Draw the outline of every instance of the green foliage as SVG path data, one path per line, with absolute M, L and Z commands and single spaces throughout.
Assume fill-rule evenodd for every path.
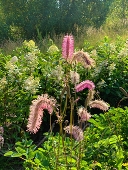
M 26 131 L 27 118 L 29 113 L 29 108 L 33 99 L 36 99 L 38 94 L 48 93 L 50 95 L 55 97 L 58 102 L 62 102 L 59 106 L 63 110 L 64 116 L 70 114 L 69 106 L 74 102 L 70 95 L 70 91 L 74 87 L 70 81 L 66 89 L 62 87 L 65 85 L 63 80 L 67 71 L 71 70 L 75 71 L 76 68 L 66 63 L 64 59 L 60 57 L 61 55 L 60 51 L 50 39 L 49 42 L 47 52 L 43 53 L 39 49 L 31 39 L 30 41 L 24 41 L 22 46 L 13 50 L 10 55 L 5 55 L 1 49 L 0 58 L 0 89 L 1 87 L 0 96 L 0 126 L 3 126 L 5 131 L 4 133 L 5 143 L 1 153 L 5 153 L 5 156 L 11 157 L 11 160 L 17 160 L 21 159 L 26 170 L 47 169 L 65 169 L 70 168 L 75 170 L 80 169 L 85 169 L 89 170 L 94 169 L 113 169 L 111 168 L 124 169 L 127 167 L 127 156 L 128 145 L 127 141 L 128 131 L 127 125 L 128 119 L 128 109 L 113 108 L 104 114 L 96 115 L 96 114 L 91 118 L 89 127 L 85 129 L 84 136 L 84 140 L 80 142 L 76 141 L 71 137 L 66 137 L 65 133 L 61 136 L 57 134 L 47 134 L 47 141 L 38 147 L 38 143 L 41 138 L 42 132 L 49 130 L 49 120 L 48 116 L 45 116 L 39 137 L 35 139 L 36 146 L 32 140 L 30 140 L 31 136 Z M 83 46 L 83 50 L 89 52 L 91 56 L 96 62 L 96 67 L 86 70 L 80 63 L 76 64 L 77 71 L 81 76 L 81 80 L 89 79 L 95 83 L 96 89 L 101 93 L 100 96 L 106 101 L 110 103 L 110 106 L 116 106 L 121 99 L 123 94 L 127 97 L 128 86 L 127 85 L 128 55 L 127 46 L 127 42 L 122 41 L 120 37 L 113 44 L 107 36 L 104 40 L 95 46 L 91 46 L 86 40 Z M 83 105 L 87 94 L 87 90 L 82 93 L 79 93 L 80 100 L 80 104 Z M 73 115 L 74 113 L 73 121 L 75 121 L 76 112 L 74 110 Z M 120 87 L 124 89 L 122 94 L 120 90 Z M 76 98 L 73 91 L 71 95 Z M 66 100 L 67 104 L 63 104 Z M 15 146 L 15 152 L 14 149 L 14 142 Z M 23 139 L 21 143 L 21 138 Z
M 111 169 L 116 168 L 120 170 L 125 169 L 125 164 L 127 163 L 128 139 L 128 130 L 127 126 L 128 116 L 128 108 L 123 109 L 121 108 L 112 108 L 104 114 L 95 115 L 88 121 L 92 124 L 87 128 L 84 133 L 84 141 L 80 142 L 80 143 L 70 138 L 65 136 L 61 136 L 57 134 L 54 137 L 51 133 L 49 137 L 48 135 L 48 140 L 43 143 L 42 147 L 38 148 L 33 144 L 31 140 L 28 141 L 24 140 L 21 142 L 17 142 L 15 146 L 16 151 L 12 151 L 6 152 L 4 156 L 18 157 L 24 159 L 24 166 L 26 170 L 29 169 L 34 170 L 35 168 L 40 169 L 65 169 L 70 168 L 75 170 L 80 169 L 89 169 L 87 170 L 96 169 Z
M 123 162 L 127 161 L 127 135 L 128 131 L 126 123 L 128 118 L 127 114 L 128 112 L 128 108 L 123 109 L 119 108 L 115 109 L 113 108 L 104 114 L 96 115 L 94 115 L 93 119 L 90 119 L 89 122 L 92 123 L 85 133 L 87 143 L 87 154 L 90 160 L 93 159 L 97 162 L 97 161 L 101 163 L 102 165 L 102 169 L 108 169 L 112 168 L 123 169 L 122 164 Z M 87 160 L 86 156 L 85 155 L 85 160 Z M 102 129 L 101 127 L 102 124 Z
M 105 37 L 104 40 L 99 43 L 98 44 L 95 48 L 90 46 L 91 45 L 87 42 L 84 43 L 83 49 L 90 52 L 91 56 L 95 59 L 96 63 L 96 68 L 95 66 L 94 71 L 92 68 L 89 72 L 89 77 L 95 82 L 97 90 L 100 92 L 100 96 L 106 101 L 112 105 L 110 106 L 117 106 L 119 101 L 122 97 L 121 98 L 122 95 L 119 89 L 121 87 L 123 87 L 127 92 L 128 90 L 128 79 L 127 75 L 128 69 L 128 45 L 126 40 L 126 42 L 121 39 L 121 37 L 117 37 L 117 40 L 114 42 L 110 42 L 112 41 L 108 38 L 110 37 Z
M 26 170 L 34 170 L 39 169 L 37 170 L 44 169 L 50 169 L 50 164 L 48 160 L 46 155 L 46 151 L 41 148 L 39 148 L 36 150 L 35 151 L 36 145 L 34 145 L 32 140 L 26 141 L 28 140 L 22 140 L 22 142 L 17 142 L 15 145 L 15 150 L 16 150 L 15 152 L 11 151 L 9 151 L 3 156 L 11 156 L 12 158 L 14 157 L 18 157 L 24 160 L 24 162 L 23 166 L 24 166 Z

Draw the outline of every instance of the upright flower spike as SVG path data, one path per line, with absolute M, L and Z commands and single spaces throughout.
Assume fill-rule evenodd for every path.
M 86 88 L 90 89 L 88 90 L 92 90 L 96 87 L 95 86 L 93 82 L 89 80 L 86 80 L 82 82 L 75 87 L 76 92 L 78 92 L 84 90 Z
M 53 98 L 48 96 L 48 94 L 42 94 L 40 97 L 39 95 L 37 99 L 32 101 L 32 105 L 30 107 L 30 114 L 28 120 L 27 128 L 30 133 L 37 133 L 37 132 L 39 129 L 42 122 L 43 114 L 44 109 L 48 110 L 49 114 L 52 114 L 53 110 L 54 106 L 55 108 L 56 100 Z
M 67 61 L 68 59 L 71 60 L 72 59 L 74 51 L 74 40 L 72 35 L 67 35 L 63 38 L 62 49 L 62 57 L 66 59 Z

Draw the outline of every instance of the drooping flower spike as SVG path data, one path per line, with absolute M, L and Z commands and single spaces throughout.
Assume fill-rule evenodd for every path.
M 48 94 L 43 94 L 40 96 L 38 96 L 38 98 L 32 101 L 32 105 L 30 107 L 30 114 L 28 120 L 27 128 L 30 133 L 37 133 L 37 132 L 39 129 L 42 122 L 44 108 L 45 109 L 50 113 L 48 114 L 52 114 L 54 108 L 56 103 L 56 100 L 53 98 L 48 96 Z
M 107 103 L 102 100 L 94 100 L 89 102 L 89 107 L 92 108 L 97 108 L 101 110 L 106 111 L 110 108 L 109 107 L 108 103 Z
M 73 56 L 74 50 L 74 40 L 72 35 L 67 35 L 63 38 L 62 47 L 62 57 L 66 59 L 67 60 L 71 60 Z
M 75 87 L 76 92 L 78 92 L 84 90 L 86 88 L 90 89 L 88 90 L 92 90 L 96 87 L 95 86 L 93 82 L 89 80 L 86 80 L 82 82 Z
M 80 118 L 80 121 L 85 122 L 83 121 L 88 121 L 91 117 L 91 115 L 84 107 L 80 107 L 78 110 L 78 114 Z
M 81 128 L 78 127 L 80 126 L 76 126 L 71 125 L 67 126 L 64 128 L 65 132 L 73 136 L 75 140 L 80 141 L 82 141 L 84 137 L 83 132 Z
M 87 52 L 79 51 L 75 53 L 74 52 L 72 63 L 78 63 L 78 62 L 82 64 L 85 68 L 89 68 L 90 70 L 90 68 L 95 66 L 95 62 L 90 56 Z

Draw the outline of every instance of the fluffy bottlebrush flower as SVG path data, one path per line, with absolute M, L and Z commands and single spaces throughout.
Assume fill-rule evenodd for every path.
M 89 90 L 93 90 L 95 87 L 94 83 L 93 82 L 89 80 L 86 80 L 82 82 L 75 87 L 76 92 L 82 91 L 83 89 L 88 88 Z
M 70 71 L 71 82 L 74 84 L 75 84 L 79 83 L 80 77 L 80 75 L 78 73 L 74 71 Z
M 87 52 L 79 51 L 75 53 L 74 53 L 72 62 L 75 63 L 73 62 L 78 62 L 82 64 L 85 68 L 89 68 L 94 67 L 95 63 L 95 61 L 91 58 L 90 57 L 88 53 Z
M 74 138 L 74 139 L 78 141 L 82 141 L 84 137 L 83 134 L 83 132 L 81 128 L 78 127 L 80 126 L 76 126 L 71 125 L 67 126 L 64 128 L 64 129 L 66 133 L 71 134 Z
M 67 35 L 63 38 L 62 49 L 62 57 L 68 60 L 69 58 L 69 60 L 72 59 L 74 51 L 74 40 L 72 35 Z
M 95 101 L 90 101 L 89 103 L 89 107 L 92 108 L 97 108 L 101 110 L 106 111 L 110 108 L 109 107 L 108 103 L 107 103 L 102 100 L 93 100 Z
M 84 107 L 80 107 L 78 110 L 78 114 L 81 119 L 80 119 L 82 122 L 87 121 L 91 118 L 91 114 L 87 112 L 87 111 Z
M 37 133 L 37 132 L 39 129 L 42 122 L 44 108 L 45 109 L 50 113 L 48 114 L 52 114 L 54 108 L 56 103 L 56 100 L 53 98 L 48 96 L 48 94 L 42 94 L 40 97 L 39 95 L 37 99 L 32 101 L 32 105 L 30 107 L 30 114 L 28 120 L 27 128 L 29 132 L 33 133 Z

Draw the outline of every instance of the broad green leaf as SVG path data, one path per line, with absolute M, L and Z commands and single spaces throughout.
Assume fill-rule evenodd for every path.
M 106 127 L 104 127 L 99 123 L 101 122 L 97 122 L 93 119 L 90 119 L 89 122 L 96 126 L 98 128 L 102 130 L 105 128 Z
M 24 154 L 18 153 L 14 153 L 10 156 L 13 157 L 20 157 Z
M 23 153 L 21 154 L 26 153 L 26 150 L 23 149 L 19 147 L 17 147 L 15 148 L 18 153 Z
M 4 156 L 11 156 L 13 153 L 13 151 L 9 151 L 5 153 Z

